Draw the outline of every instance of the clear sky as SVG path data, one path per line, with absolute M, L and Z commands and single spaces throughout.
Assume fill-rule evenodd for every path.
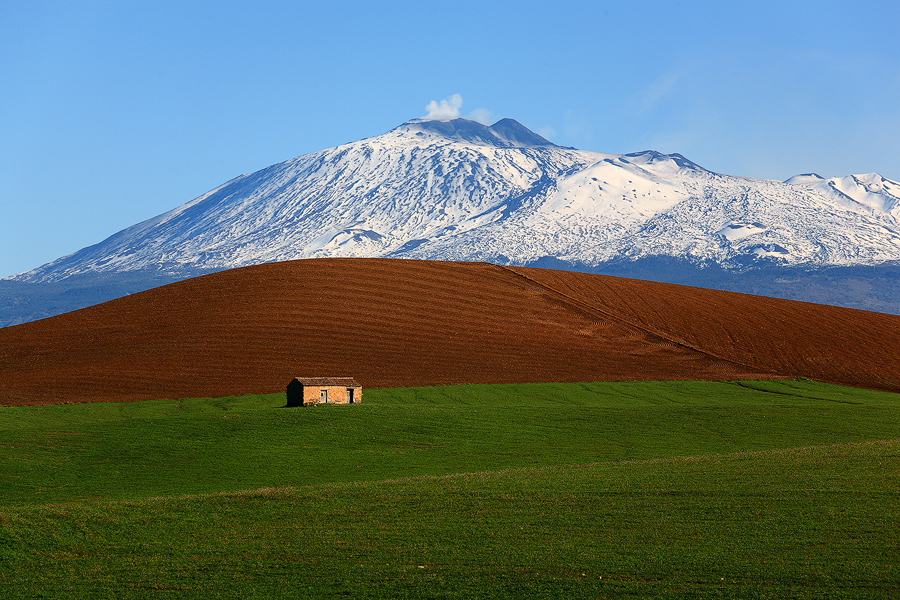
M 899 0 L 827 2 L 583 1 L 315 2 L 151 0 L 79 1 L 3 0 L 0 4 L 0 277 L 27 270 L 100 241 L 121 229 L 175 207 L 236 176 L 313 151 L 380 134 L 413 117 L 425 116 L 428 103 L 463 99 L 459 114 L 490 120 L 511 117 L 559 144 L 617 154 L 649 149 L 682 154 L 714 172 L 782 180 L 804 171 L 829 176 L 874 172 L 900 180 L 900 4 Z

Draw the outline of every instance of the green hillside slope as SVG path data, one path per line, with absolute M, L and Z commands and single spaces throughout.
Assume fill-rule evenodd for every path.
M 287 409 L 281 396 L 0 409 L 0 597 L 148 597 L 165 593 L 182 597 L 731 597 L 754 598 L 887 597 L 900 591 L 900 396 L 802 381 L 716 383 L 672 382 L 508 385 L 367 390 L 361 405 Z

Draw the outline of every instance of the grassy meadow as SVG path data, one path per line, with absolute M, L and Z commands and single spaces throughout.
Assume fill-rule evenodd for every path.
M 652 382 L 462 386 L 365 390 L 362 405 L 284 408 L 284 395 L 0 409 L 0 597 L 130 597 L 593 598 L 888 598 L 900 592 L 900 395 L 792 380 L 727 382 Z

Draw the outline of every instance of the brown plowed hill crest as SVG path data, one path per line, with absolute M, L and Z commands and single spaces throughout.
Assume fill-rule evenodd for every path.
M 365 388 L 465 383 L 695 379 L 710 380 L 800 376 L 843 384 L 900 391 L 900 361 L 895 353 L 900 337 L 899 316 L 665 284 L 586 274 L 486 264 L 375 259 L 317 259 L 265 264 L 222 272 L 172 284 L 71 313 L 0 330 L 0 404 L 13 405 L 217 396 L 281 391 L 295 375 L 338 374 L 354 376 Z

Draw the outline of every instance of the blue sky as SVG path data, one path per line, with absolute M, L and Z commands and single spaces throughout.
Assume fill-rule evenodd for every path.
M 461 95 L 461 114 L 493 119 L 511 117 L 560 144 L 615 154 L 649 149 L 681 153 L 710 170 L 778 180 L 811 170 L 827 177 L 874 171 L 900 180 L 900 5 L 897 0 L 840 2 L 578 2 L 328 2 L 312 6 L 305 2 L 78 1 L 4 0 L 0 10 L 0 277 L 27 270 L 99 241 L 121 229 L 175 207 L 232 178 L 305 153 L 380 134 L 413 117 L 425 116 L 427 104 Z

